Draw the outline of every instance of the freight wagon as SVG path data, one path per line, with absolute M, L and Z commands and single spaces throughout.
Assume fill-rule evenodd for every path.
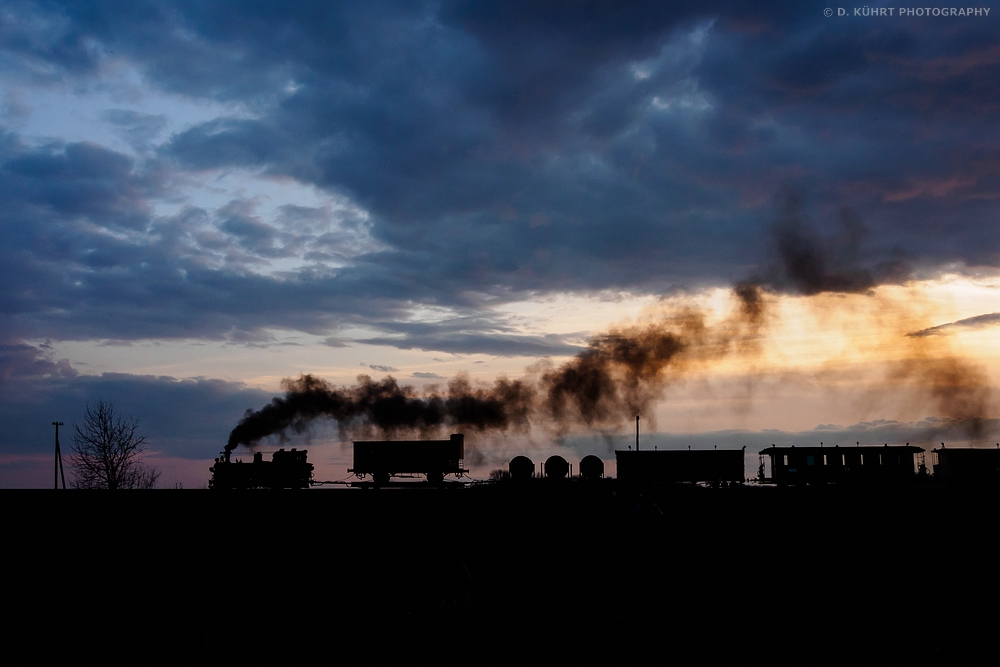
M 428 440 L 406 441 L 394 440 L 354 442 L 354 466 L 347 471 L 362 479 L 370 475 L 375 486 L 385 485 L 394 477 L 411 475 L 424 475 L 431 484 L 442 484 L 446 475 L 453 474 L 459 477 L 469 472 L 464 466 L 464 434 L 452 434 L 448 440 Z

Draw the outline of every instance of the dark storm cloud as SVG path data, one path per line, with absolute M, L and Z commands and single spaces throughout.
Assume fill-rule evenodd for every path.
M 147 220 L 146 198 L 157 190 L 156 174 L 140 174 L 134 171 L 131 160 L 124 155 L 90 143 L 51 144 L 37 149 L 29 149 L 20 145 L 17 137 L 6 135 L 0 147 L 0 157 L 4 178 L 0 191 L 6 210 L 4 216 L 9 220 L 16 216 L 43 215 L 62 221 L 85 218 L 122 231 L 141 227 Z M 10 233 L 18 230 L 4 230 Z M 26 234 L 32 230 L 22 230 Z
M 153 215 L 151 200 L 168 192 L 157 163 L 142 166 L 127 156 L 92 144 L 60 142 L 32 148 L 10 133 L 0 136 L 0 226 L 5 242 L 0 249 L 0 275 L 5 285 L 0 297 L 4 336 L 40 337 L 51 331 L 63 339 L 189 337 L 225 338 L 238 342 L 268 342 L 259 329 L 278 325 L 321 333 L 347 324 L 406 319 L 414 301 L 433 299 L 434 286 L 394 274 L 385 254 L 358 257 L 353 266 L 338 271 L 319 266 L 289 275 L 265 275 L 253 271 L 275 259 L 313 254 L 340 260 L 358 253 L 330 210 L 288 205 L 281 207 L 275 221 L 262 220 L 251 201 L 235 200 L 213 212 L 189 207 L 170 217 Z M 343 226 L 358 226 L 348 218 Z
M 675 287 L 725 283 L 759 270 L 775 245 L 785 272 L 770 282 L 803 292 L 857 290 L 950 263 L 1000 266 L 1000 232 L 993 221 L 1000 184 L 1000 142 L 990 122 L 999 105 L 995 84 L 1000 71 L 995 19 L 826 19 L 819 8 L 799 3 L 656 3 L 624 3 L 246 3 L 175 2 L 11 3 L 0 28 L 0 68 L 24 81 L 93 81 L 105 65 L 122 59 L 138 68 L 151 85 L 186 96 L 241 103 L 248 113 L 192 125 L 159 145 L 156 158 L 143 163 L 87 143 L 18 148 L 16 137 L 3 143 L 4 276 L 14 287 L 0 305 L 23 333 L 101 337 L 246 335 L 265 326 L 285 326 L 321 333 L 358 323 L 386 331 L 368 342 L 459 352 L 566 354 L 560 341 L 515 339 L 495 323 L 441 332 L 394 331 L 383 323 L 409 320 L 414 303 L 452 308 L 460 320 L 492 303 L 541 293 L 609 288 L 659 292 Z M 287 209 L 282 220 L 264 219 L 247 200 L 213 211 L 188 210 L 166 220 L 150 216 L 150 198 L 162 196 L 172 169 L 195 174 L 214 168 L 245 169 L 316 185 L 359 205 L 379 251 L 338 244 L 336 236 L 295 231 L 319 214 Z M 157 137 L 159 118 L 118 111 L 106 116 L 137 146 Z M 292 256 L 315 263 L 298 276 L 264 277 L 257 271 Z M 773 198 L 789 186 L 804 194 L 797 218 L 787 216 Z
M 281 325 L 319 333 L 352 324 L 364 324 L 400 338 L 373 338 L 368 342 L 438 350 L 503 354 L 571 354 L 577 350 L 559 337 L 519 336 L 514 328 L 483 314 L 472 315 L 475 300 L 449 294 L 460 290 L 459 284 L 441 285 L 442 277 L 401 275 L 397 251 L 358 256 L 352 265 L 336 272 L 321 267 L 275 278 L 252 271 L 274 259 L 309 253 L 346 257 L 350 252 L 326 231 L 330 211 L 291 205 L 281 207 L 277 222 L 268 223 L 257 215 L 252 201 L 235 200 L 212 213 L 190 207 L 167 219 L 151 214 L 149 200 L 164 191 L 161 183 L 124 155 L 83 143 L 29 148 L 10 135 L 0 166 L 8 208 L 0 216 L 9 244 L 0 251 L 6 288 L 0 301 L 9 317 L 4 325 L 10 334 L 35 336 L 56 330 L 62 338 L 209 337 L 255 346 L 274 342 L 261 328 Z M 413 302 L 441 301 L 459 309 L 456 317 L 432 324 L 407 322 Z M 453 262 L 469 262 L 468 258 L 454 257 Z
M 52 421 L 64 421 L 70 430 L 62 437 L 64 454 L 69 450 L 73 422 L 81 423 L 86 404 L 102 399 L 113 401 L 123 413 L 138 418 L 149 443 L 149 450 L 165 457 L 211 459 L 225 443 L 232 426 L 246 410 L 266 402 L 271 395 L 242 384 L 203 378 L 180 380 L 174 378 L 111 373 L 95 376 L 55 373 L 39 367 L 34 375 L 0 379 L 0 422 L 5 426 L 0 432 L 0 454 L 52 454 Z M 5 357 L 1 362 L 9 368 Z
M 839 210 L 848 205 L 872 229 L 865 239 L 870 254 L 905 252 L 927 262 L 997 263 L 987 243 L 996 239 L 983 199 L 996 192 L 996 149 L 981 115 L 996 103 L 989 83 L 999 70 L 989 22 L 965 22 L 960 30 L 910 21 L 857 24 L 826 21 L 819 13 L 787 4 L 752 10 L 729 4 L 666 8 L 660 3 L 615 7 L 584 3 L 541 9 L 520 2 L 491 6 L 448 2 L 419 36 L 398 23 L 381 24 L 407 37 L 385 51 L 385 36 L 353 48 L 373 58 L 362 78 L 337 59 L 308 65 L 333 79 L 303 79 L 302 87 L 260 119 L 195 127 L 172 142 L 169 154 L 191 166 L 264 165 L 350 194 L 376 214 L 374 234 L 390 245 L 419 251 L 399 260 L 428 276 L 459 279 L 490 289 L 492 280 L 520 290 L 542 283 L 574 289 L 612 285 L 656 289 L 681 281 L 712 281 L 738 274 L 749 265 L 745 251 L 761 251 L 773 219 L 767 200 L 790 180 L 815 193 L 818 224 L 836 227 Z M 339 17 L 365 35 L 373 33 L 370 15 Z M 422 47 L 409 64 L 400 60 L 400 49 Z M 971 146 L 981 155 L 974 166 L 965 163 Z M 948 216 L 919 213 L 928 203 Z
M 53 360 L 47 351 L 21 342 L 12 342 L 8 343 L 0 343 L 0 382 L 5 384 L 18 381 L 24 378 L 57 377 L 75 377 L 78 373 L 70 364 L 69 359 Z

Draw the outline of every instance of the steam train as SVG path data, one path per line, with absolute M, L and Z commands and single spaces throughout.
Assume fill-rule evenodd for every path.
M 209 489 L 260 489 L 264 488 L 277 489 L 287 488 L 294 489 L 308 488 L 312 482 L 313 465 L 307 462 L 307 450 L 292 449 L 288 452 L 282 448 L 272 454 L 271 461 L 264 461 L 262 452 L 255 452 L 252 462 L 246 463 L 240 461 L 232 462 L 228 451 L 224 452 L 210 469 L 212 476 L 209 482 Z
M 761 450 L 755 483 L 781 485 L 890 486 L 932 481 L 946 485 L 1000 485 L 1000 444 L 994 449 L 941 447 L 934 450 L 933 476 L 924 462 L 924 449 L 907 444 L 903 446 L 809 447 L 772 447 Z M 366 489 L 415 484 L 398 480 L 422 477 L 429 486 L 462 485 L 462 481 L 445 481 L 450 474 L 460 478 L 470 471 L 464 467 L 464 434 L 452 434 L 448 440 L 391 441 L 354 441 L 354 466 L 348 470 L 359 479 L 351 485 Z M 616 450 L 617 484 L 627 486 L 678 484 L 741 485 L 752 480 L 746 476 L 746 447 L 739 449 L 687 450 Z M 258 452 L 251 463 L 231 462 L 227 452 L 214 463 L 210 488 L 227 489 L 273 488 L 307 488 L 312 482 L 313 466 L 307 462 L 305 449 L 275 452 L 270 463 Z M 538 478 L 557 481 L 571 476 L 571 465 L 559 455 L 548 457 L 539 472 L 531 459 L 520 454 L 510 461 L 507 470 L 490 476 L 493 481 L 523 483 Z M 579 462 L 579 480 L 590 481 L 604 478 L 604 461 L 590 454 Z

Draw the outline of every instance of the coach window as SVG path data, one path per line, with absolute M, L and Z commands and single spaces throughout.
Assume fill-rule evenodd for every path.
M 815 465 L 815 457 L 811 455 L 807 455 L 806 460 L 806 462 L 807 466 L 811 466 Z

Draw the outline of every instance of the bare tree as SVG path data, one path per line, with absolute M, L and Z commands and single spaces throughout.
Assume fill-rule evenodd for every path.
M 122 416 L 112 402 L 100 400 L 93 406 L 88 404 L 83 425 L 74 424 L 75 433 L 69 465 L 75 474 L 74 487 L 88 489 L 153 489 L 161 472 L 143 462 L 141 456 L 146 446 L 145 436 L 138 434 L 139 420 Z

